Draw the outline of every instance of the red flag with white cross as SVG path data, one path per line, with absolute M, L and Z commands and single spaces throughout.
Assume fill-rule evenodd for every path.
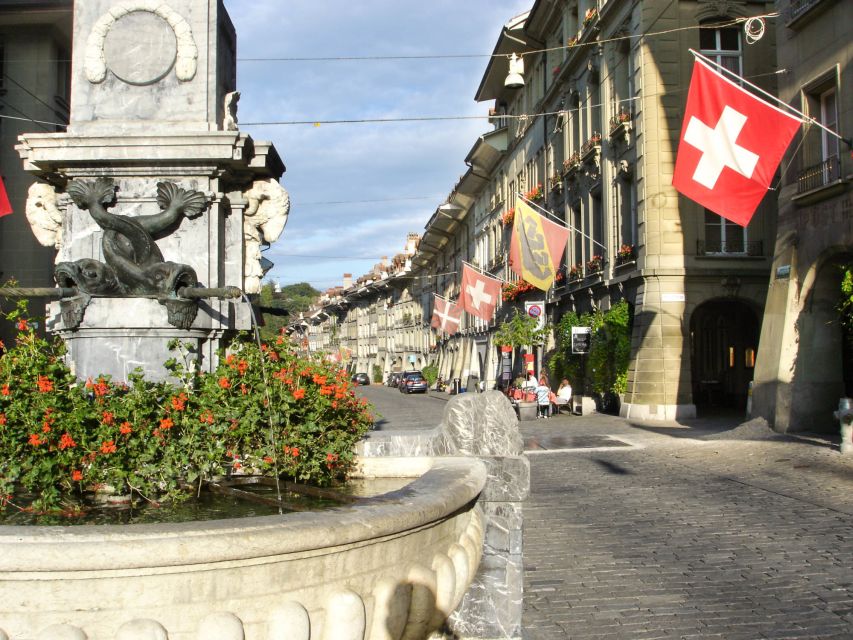
M 501 292 L 501 282 L 494 278 L 484 275 L 468 265 L 463 263 L 460 299 L 462 309 L 470 314 L 490 322 L 494 316 Z
M 0 177 L 0 217 L 7 215 L 12 213 L 13 211 L 8 198 L 3 181 L 2 177 Z
M 760 99 L 712 69 L 701 60 L 696 60 L 689 90 L 672 183 L 680 193 L 727 219 L 743 226 L 747 225 L 768 189 L 783 155 L 800 125 L 801 120 Z
M 448 300 L 434 294 L 434 310 L 431 322 L 431 326 L 450 335 L 452 335 L 458 332 L 462 313 L 462 309 L 457 305 Z

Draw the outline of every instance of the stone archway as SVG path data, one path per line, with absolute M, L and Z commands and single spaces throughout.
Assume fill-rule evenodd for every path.
M 734 299 L 713 299 L 702 304 L 692 313 L 690 321 L 690 337 L 693 401 L 699 411 L 722 409 L 744 409 L 747 401 L 749 385 L 753 378 L 760 327 L 757 314 L 745 301 Z
M 797 426 L 797 430 L 831 431 L 838 427 L 831 413 L 838 408 L 839 398 L 853 394 L 853 346 L 840 318 L 839 309 L 842 273 L 841 265 L 851 263 L 850 253 L 834 255 L 811 271 L 804 281 L 803 293 L 804 301 L 796 325 L 798 339 L 796 360 L 793 373 L 790 423 Z

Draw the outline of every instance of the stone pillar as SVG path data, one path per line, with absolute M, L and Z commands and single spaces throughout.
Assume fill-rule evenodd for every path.
M 220 0 L 90 0 L 74 4 L 73 70 L 70 124 L 66 133 L 22 135 L 18 148 L 26 170 L 41 180 L 39 198 L 53 198 L 62 225 L 57 234 L 35 233 L 42 244 L 53 242 L 58 248 L 56 262 L 110 267 L 103 241 L 105 229 L 93 219 L 90 206 L 75 203 L 67 191 L 69 184 L 86 185 L 105 179 L 116 188 L 114 202 L 105 205 L 113 218 L 153 218 L 167 209 L 159 186 L 164 183 L 203 197 L 204 207 L 151 234 L 164 261 L 192 269 L 201 288 L 235 287 L 253 294 L 263 273 L 258 245 L 278 238 L 290 208 L 286 192 L 277 183 L 285 168 L 272 144 L 255 141 L 237 130 L 235 31 Z M 166 376 L 161 364 L 170 356 L 167 344 L 175 339 L 192 344 L 203 371 L 216 367 L 216 354 L 237 331 L 250 329 L 252 315 L 249 301 L 211 298 L 194 305 L 195 319 L 176 324 L 166 298 L 177 298 L 177 290 L 149 293 L 122 287 L 104 294 L 83 288 L 79 279 L 72 284 L 93 298 L 49 305 L 47 327 L 66 339 L 73 368 L 80 379 L 107 373 L 120 381 L 138 366 L 152 379 Z
M 486 463 L 489 477 L 477 502 L 483 513 L 484 533 L 483 555 L 477 572 L 461 603 L 446 622 L 454 638 L 515 640 L 522 638 L 523 578 L 523 502 L 529 494 L 530 480 L 529 460 L 523 453 L 523 444 L 514 410 L 505 396 L 500 391 L 487 391 L 481 394 L 467 393 L 452 397 L 447 405 L 442 423 L 433 431 L 371 432 L 360 445 L 359 455 L 370 457 L 388 456 L 475 455 Z

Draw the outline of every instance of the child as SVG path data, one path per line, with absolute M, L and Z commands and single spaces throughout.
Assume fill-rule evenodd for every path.
M 535 391 L 538 407 L 538 413 L 537 418 L 542 418 L 546 419 L 550 417 L 550 397 L 551 391 L 544 376 L 540 378 L 538 386 L 536 386 Z

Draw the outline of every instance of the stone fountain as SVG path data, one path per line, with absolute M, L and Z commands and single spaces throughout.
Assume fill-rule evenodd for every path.
M 274 147 L 240 132 L 237 125 L 236 35 L 221 0 L 88 0 L 75 3 L 71 116 L 67 133 L 21 135 L 19 150 L 26 168 L 38 179 L 28 195 L 27 214 L 39 242 L 57 249 L 55 275 L 59 287 L 48 309 L 48 329 L 64 338 L 75 374 L 81 379 L 107 374 L 121 381 L 139 367 L 149 379 L 163 379 L 171 340 L 193 344 L 200 370 L 213 370 L 219 352 L 239 331 L 251 329 L 251 304 L 243 294 L 257 293 L 267 265 L 259 249 L 279 236 L 289 215 L 289 197 L 278 181 L 285 168 Z M 477 502 L 487 479 L 486 466 L 475 457 L 363 458 L 361 474 L 408 478 L 403 489 L 330 511 L 214 521 L 155 525 L 44 527 L 0 526 L 0 640 L 312 640 L 392 640 L 424 638 L 441 626 L 462 599 L 477 570 L 484 540 L 483 511 Z

